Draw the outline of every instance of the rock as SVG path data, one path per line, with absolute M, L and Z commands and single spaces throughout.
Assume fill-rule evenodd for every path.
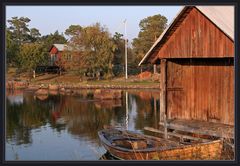
M 40 87 L 39 85 L 30 85 L 24 90 L 32 91 L 36 91 L 41 88 Z
M 65 95 L 65 91 L 60 91 L 59 94 L 64 95 Z
M 6 89 L 14 89 L 14 85 L 13 81 L 7 81 L 6 84 Z
M 44 89 L 40 89 L 36 91 L 35 94 L 35 95 L 39 96 L 40 95 L 48 95 L 48 90 Z
M 122 91 L 120 90 L 104 89 L 105 90 L 101 89 L 102 90 L 98 89 L 94 91 L 94 98 L 97 99 L 105 100 L 110 99 L 121 99 L 122 97 Z
M 72 94 L 75 96 L 81 96 L 82 95 L 81 91 L 77 90 L 73 90 Z
M 19 80 L 21 81 L 16 81 L 12 80 L 14 81 L 7 81 L 6 84 L 6 88 L 9 89 L 23 89 L 28 87 L 28 82 L 24 81 Z
M 65 90 L 65 92 L 67 95 L 71 95 L 73 92 L 74 91 L 70 89 L 66 89 L 68 90 Z
M 141 73 L 137 76 L 141 79 L 147 79 L 151 78 L 152 74 L 151 72 L 146 71 Z
M 48 97 L 48 95 L 37 95 L 36 98 L 42 101 L 47 99 Z
M 63 86 L 61 89 L 60 87 L 60 92 L 65 92 L 65 88 Z
M 58 95 L 58 90 L 49 90 L 49 94 L 52 95 Z
M 152 75 L 152 80 L 155 82 L 159 82 L 160 76 L 161 75 L 157 73 Z
M 59 88 L 59 86 L 57 85 L 53 85 L 49 84 L 48 88 L 50 89 L 48 90 L 53 90 L 57 91 Z

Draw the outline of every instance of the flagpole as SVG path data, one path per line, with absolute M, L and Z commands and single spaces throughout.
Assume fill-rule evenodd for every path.
M 126 101 L 126 121 L 124 122 L 126 122 L 125 126 L 127 131 L 128 129 L 128 92 L 126 90 L 126 97 L 125 95 Z
M 125 79 L 127 80 L 128 79 L 127 66 L 127 39 L 126 26 L 126 22 L 127 24 L 126 20 L 127 22 L 126 18 L 124 21 L 125 29 Z

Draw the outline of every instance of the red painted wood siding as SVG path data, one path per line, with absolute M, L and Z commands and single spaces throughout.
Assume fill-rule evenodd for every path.
M 207 58 L 220 57 L 234 57 L 234 44 L 232 40 L 227 37 L 227 36 L 196 8 L 192 8 L 191 10 L 179 25 L 177 25 L 176 30 L 169 36 L 167 41 L 161 48 L 158 53 L 158 58 L 204 58 L 209 57 Z
M 50 54 L 57 54 L 58 53 L 58 49 L 57 48 L 53 46 L 50 51 Z
M 219 60 L 213 59 L 207 61 L 203 59 L 200 61 L 191 59 L 168 61 L 167 66 L 167 110 L 168 118 L 204 120 L 205 121 L 217 122 L 225 124 L 234 125 L 234 75 L 233 58 L 227 58 Z
M 59 50 L 54 46 L 53 46 L 50 51 L 49 54 L 50 57 L 52 55 L 50 54 L 55 54 L 57 57 L 57 59 L 61 59 L 61 56 L 62 52 L 61 51 L 57 51 Z

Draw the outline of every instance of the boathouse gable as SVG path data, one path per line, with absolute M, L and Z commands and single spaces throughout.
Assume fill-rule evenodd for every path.
M 219 58 L 234 57 L 234 49 L 233 40 L 230 38 L 218 27 L 205 16 L 196 8 L 191 8 L 186 11 L 187 15 L 185 16 L 183 13 L 183 18 L 176 22 L 171 31 L 166 37 L 167 41 L 163 44 L 158 53 L 158 58 Z

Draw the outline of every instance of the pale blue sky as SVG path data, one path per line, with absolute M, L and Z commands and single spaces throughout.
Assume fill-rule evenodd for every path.
M 124 34 L 124 25 L 120 23 L 122 23 L 124 19 L 127 19 L 127 36 L 130 41 L 138 35 L 139 29 L 139 24 L 140 20 L 149 16 L 160 14 L 165 16 L 168 20 L 168 25 L 176 15 L 181 8 L 181 6 L 7 6 L 6 11 L 6 19 L 10 19 L 11 17 L 16 16 L 20 17 L 22 16 L 27 17 L 31 19 L 29 26 L 30 28 L 34 27 L 40 30 L 40 34 L 44 35 L 52 33 L 58 30 L 60 33 L 65 31 L 70 25 L 78 24 L 82 26 L 87 26 L 99 22 L 107 27 L 112 34 L 117 31 Z

